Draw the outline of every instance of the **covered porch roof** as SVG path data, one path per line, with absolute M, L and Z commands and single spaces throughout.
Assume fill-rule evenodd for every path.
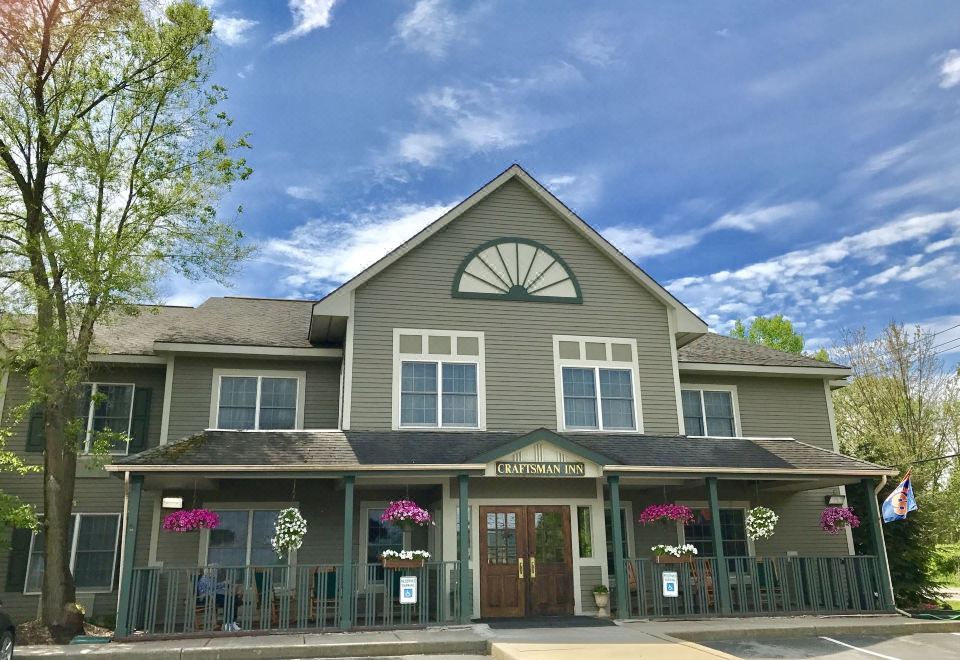
M 546 443 L 597 465 L 603 473 L 640 478 L 687 478 L 711 475 L 732 479 L 812 480 L 828 485 L 854 481 L 867 477 L 895 476 L 897 471 L 788 438 L 731 438 L 612 433 L 558 433 L 542 428 L 529 433 L 506 432 L 390 431 L 209 431 L 117 460 L 106 469 L 119 473 L 178 473 L 288 475 L 304 473 L 354 474 L 367 473 L 443 474 L 482 473 L 492 461 L 507 457 L 537 443 Z

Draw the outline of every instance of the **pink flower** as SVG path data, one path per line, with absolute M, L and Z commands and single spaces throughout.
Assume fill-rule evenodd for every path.
M 204 509 L 195 509 L 193 510 L 181 510 L 175 511 L 165 516 L 162 522 L 162 528 L 167 531 L 178 532 L 191 532 L 203 528 L 210 529 L 214 529 L 218 527 L 220 523 L 219 515 L 214 512 Z
M 682 522 L 684 525 L 690 522 L 695 518 L 692 511 L 688 506 L 673 504 L 654 504 L 647 507 L 642 511 L 639 520 L 644 525 L 664 520 L 665 521 L 673 520 Z
M 407 525 L 424 526 L 430 524 L 432 519 L 429 513 L 414 502 L 410 500 L 392 501 L 380 517 L 381 522 L 390 523 L 397 525 Z
M 838 534 L 846 526 L 853 528 L 859 527 L 860 520 L 850 507 L 826 507 L 822 512 L 820 518 L 820 526 L 826 532 L 832 534 Z

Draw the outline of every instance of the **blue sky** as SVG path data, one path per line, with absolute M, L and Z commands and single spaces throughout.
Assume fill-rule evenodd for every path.
M 216 21 L 217 81 L 230 90 L 228 109 L 240 128 L 251 131 L 253 178 L 233 190 L 224 210 L 242 204 L 241 226 L 260 249 L 228 290 L 209 284 L 169 283 L 168 302 L 192 304 L 225 293 L 314 299 L 373 261 L 515 161 L 523 166 L 718 330 L 726 333 L 734 319 L 783 312 L 801 328 L 811 349 L 832 344 L 842 329 L 864 325 L 873 333 L 892 318 L 942 331 L 936 343 L 959 337 L 960 304 L 960 3 L 575 2 L 512 0 L 208 0 Z M 960 341 L 943 346 L 949 363 L 960 357 Z

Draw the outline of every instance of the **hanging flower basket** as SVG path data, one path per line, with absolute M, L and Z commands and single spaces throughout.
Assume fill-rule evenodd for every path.
M 190 510 L 180 510 L 172 512 L 163 518 L 162 524 L 162 528 L 166 531 L 181 533 L 187 533 L 197 531 L 201 529 L 216 529 L 220 523 L 220 518 L 215 512 L 205 509 L 194 509 Z
M 656 504 L 647 506 L 640 514 L 639 522 L 645 525 L 657 522 L 678 521 L 685 525 L 694 520 L 694 514 L 690 508 L 681 504 Z
M 678 546 L 659 544 L 651 547 L 651 551 L 654 553 L 655 563 L 660 564 L 685 563 L 692 562 L 693 558 L 698 554 L 696 547 L 691 544 L 686 544 Z
M 278 513 L 275 525 L 275 533 L 270 543 L 280 559 L 300 548 L 307 530 L 307 523 L 297 508 L 290 507 L 282 510 Z
M 381 561 L 384 568 L 398 569 L 417 568 L 422 568 L 426 560 L 430 558 L 429 552 L 421 550 L 404 550 L 400 551 L 390 550 L 385 550 L 381 555 Z
M 749 511 L 746 516 L 745 525 L 747 534 L 751 540 L 767 539 L 773 536 L 775 527 L 780 517 L 771 509 L 761 506 L 757 506 Z
M 822 512 L 820 518 L 820 525 L 823 530 L 830 534 L 839 534 L 845 527 L 856 528 L 860 526 L 860 520 L 851 508 L 847 507 L 837 507 L 826 507 Z
M 403 529 L 409 529 L 415 526 L 422 527 L 431 524 L 432 519 L 429 513 L 411 500 L 400 500 L 391 502 L 380 517 L 380 522 L 389 523 Z

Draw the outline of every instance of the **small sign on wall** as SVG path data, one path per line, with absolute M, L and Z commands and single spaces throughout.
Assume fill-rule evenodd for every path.
M 399 600 L 400 604 L 417 604 L 417 577 L 413 576 L 404 576 L 400 578 L 399 589 Z
M 664 597 L 678 597 L 678 573 L 674 571 L 665 571 L 662 575 L 662 586 L 663 590 L 662 592 Z

